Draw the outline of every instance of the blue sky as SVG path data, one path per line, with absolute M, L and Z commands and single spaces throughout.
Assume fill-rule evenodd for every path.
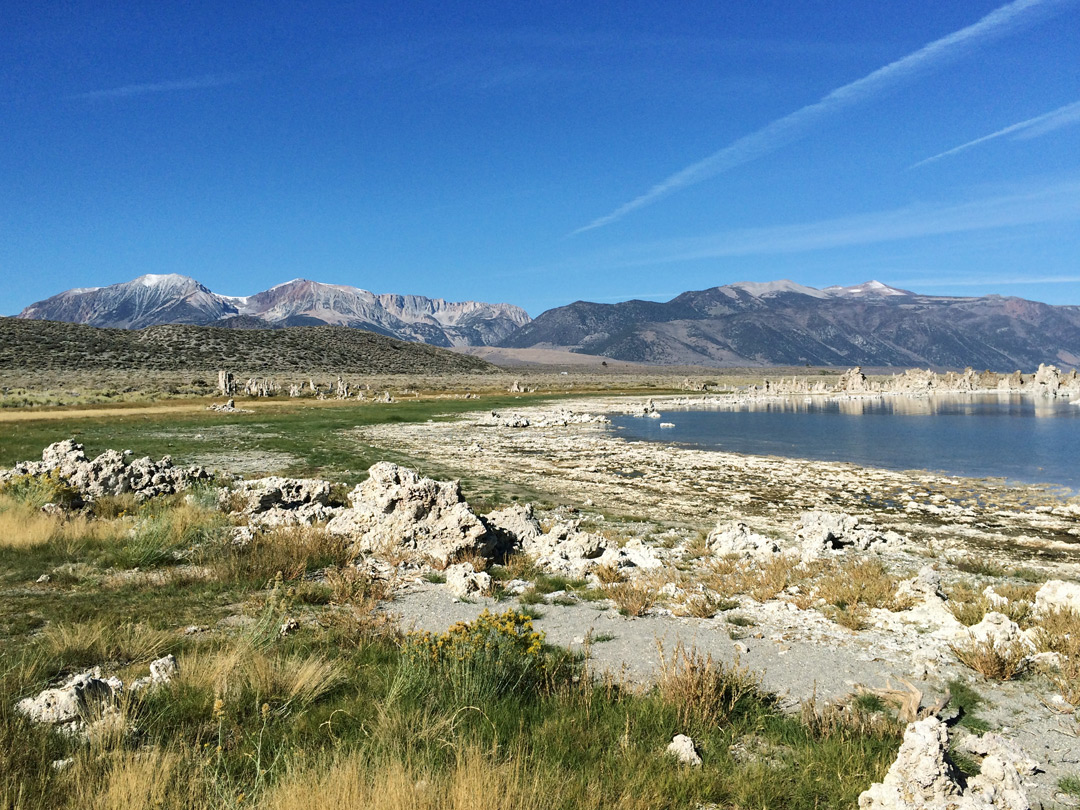
M 248 294 L 295 277 L 458 300 L 510 301 L 536 313 L 576 300 L 660 299 L 729 282 L 787 278 L 816 287 L 876 280 L 930 294 L 1012 295 L 1080 305 L 1080 0 L 840 2 L 758 0 L 754 2 L 320 3 L 75 3 L 0 3 L 0 306 L 4 315 L 67 288 L 118 283 L 144 273 L 183 272 L 222 294 Z

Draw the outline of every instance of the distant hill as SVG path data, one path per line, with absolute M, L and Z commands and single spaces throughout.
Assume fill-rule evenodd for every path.
M 1051 306 L 1014 297 L 989 296 L 977 298 L 921 295 L 875 282 L 820 290 L 787 281 L 761 283 L 738 283 L 682 294 L 667 302 L 629 301 L 613 304 L 578 302 L 544 312 L 499 343 L 508 348 L 560 348 L 632 362 L 686 365 L 736 366 L 740 365 L 891 366 L 971 367 L 1001 371 L 1036 368 L 1041 362 L 1073 367 L 1080 365 L 1080 306 Z
M 17 317 L 21 319 L 62 321 L 111 328 L 135 329 L 163 324 L 222 325 L 237 328 L 336 325 L 364 329 L 392 337 L 442 346 L 493 345 L 530 320 L 526 312 L 515 305 L 474 302 L 451 302 L 414 295 L 376 294 L 354 287 L 296 279 L 247 297 L 217 295 L 192 278 L 176 274 L 158 275 L 148 274 L 127 282 L 96 288 L 71 289 L 26 307 Z
M 403 341 L 357 329 L 329 326 L 250 330 L 186 325 L 156 326 L 138 330 L 100 328 L 79 324 L 0 317 L 0 369 L 90 370 L 176 370 L 211 371 L 223 368 L 245 374 L 288 371 L 368 374 L 494 373 L 501 371 L 486 361 L 429 345 Z

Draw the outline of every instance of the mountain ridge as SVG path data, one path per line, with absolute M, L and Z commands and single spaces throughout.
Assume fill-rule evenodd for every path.
M 524 310 L 511 304 L 491 304 L 473 301 L 453 302 L 416 295 L 377 294 L 355 287 L 294 279 L 248 296 L 228 296 L 215 293 L 195 279 L 178 274 L 146 274 L 130 281 L 101 287 L 72 289 L 32 304 L 15 316 L 20 319 L 64 321 L 106 328 L 136 329 L 167 324 L 218 325 L 232 318 L 257 318 L 270 327 L 333 325 L 365 329 L 390 337 L 439 346 L 488 345 L 504 338 L 530 319 Z
M 221 296 L 188 276 L 150 274 L 114 286 L 72 289 L 26 307 L 16 318 L 53 320 L 131 329 L 168 324 L 206 325 L 248 330 L 330 325 L 368 330 L 385 336 L 447 348 L 483 347 L 557 349 L 636 363 L 717 366 L 870 366 L 962 368 L 969 366 L 1005 372 L 1051 362 L 1071 369 L 1080 366 L 1080 306 L 1058 306 L 1001 295 L 970 297 L 924 295 L 871 280 L 858 285 L 815 288 L 784 279 L 767 282 L 739 282 L 684 292 L 665 302 L 632 300 L 609 304 L 579 301 L 530 317 L 514 305 L 448 301 L 416 295 L 372 292 L 355 287 L 294 279 L 248 296 Z

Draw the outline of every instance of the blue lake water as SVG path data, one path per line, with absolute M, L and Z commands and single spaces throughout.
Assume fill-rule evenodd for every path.
M 893 397 L 836 401 L 793 399 L 741 405 L 720 410 L 666 410 L 660 419 L 613 415 L 613 429 L 624 438 L 687 445 L 738 453 L 841 461 L 896 470 L 923 469 L 970 477 L 1000 477 L 1019 482 L 1054 484 L 1080 490 L 1080 407 L 1067 401 L 1009 395 L 953 395 L 921 399 Z M 662 422 L 674 423 L 674 428 L 660 428 Z

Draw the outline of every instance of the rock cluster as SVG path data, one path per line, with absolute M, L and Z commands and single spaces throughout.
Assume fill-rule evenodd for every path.
M 121 679 L 115 676 L 104 677 L 99 666 L 72 676 L 58 686 L 45 689 L 35 696 L 23 699 L 16 704 L 15 710 L 34 722 L 58 726 L 69 732 L 91 731 L 94 725 L 104 722 L 108 724 L 110 715 L 115 714 L 115 703 L 124 688 Z M 150 663 L 150 675 L 134 680 L 128 687 L 129 691 L 136 691 L 169 683 L 178 673 L 176 658 L 171 654 Z
M 865 551 L 897 546 L 903 542 L 903 537 L 894 531 L 883 532 L 858 517 L 839 512 L 809 511 L 802 514 L 793 529 L 793 538 L 775 539 L 755 532 L 742 521 L 720 522 L 708 536 L 706 542 L 712 553 L 720 556 L 733 555 L 744 558 L 764 558 L 781 553 L 797 555 L 805 562 L 816 560 L 829 553 L 851 550 Z
M 355 552 L 380 552 L 392 547 L 427 558 L 445 567 L 456 558 L 473 554 L 490 557 L 494 543 L 484 524 L 463 499 L 458 481 L 440 482 L 419 476 L 416 472 L 388 462 L 379 462 L 368 470 L 369 477 L 349 494 L 350 508 L 343 510 L 330 520 L 326 531 L 346 538 Z
M 0 472 L 0 483 L 24 475 L 54 475 L 86 500 L 93 500 L 102 496 L 133 493 L 140 499 L 182 491 L 197 482 L 209 480 L 212 476 L 202 467 L 179 468 L 174 466 L 170 456 L 165 456 L 156 462 L 148 457 L 133 459 L 130 451 L 107 450 L 93 459 L 88 459 L 81 444 L 70 439 L 52 444 L 45 448 L 40 462 L 23 461 L 11 469 Z
M 1021 777 L 1034 771 L 1035 764 L 1022 755 L 1012 743 L 994 734 L 985 734 L 981 743 L 984 756 L 980 773 L 968 781 L 962 788 L 945 755 L 948 749 L 948 730 L 939 718 L 932 716 L 908 725 L 897 757 L 881 783 L 875 783 L 859 796 L 859 808 L 866 810 L 1030 810 Z

